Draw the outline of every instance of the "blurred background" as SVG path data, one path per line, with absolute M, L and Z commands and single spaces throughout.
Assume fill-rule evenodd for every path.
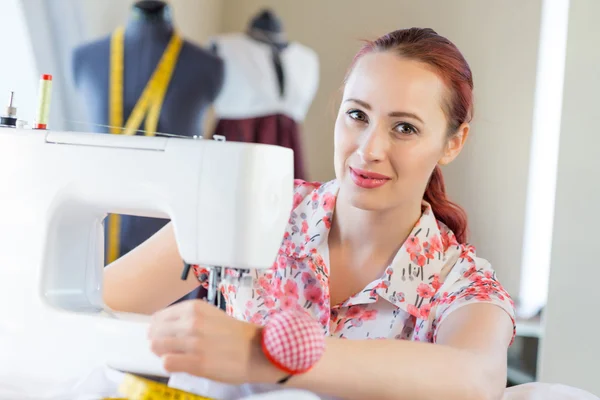
M 160 119 L 157 130 L 170 134 L 210 136 L 239 130 L 239 135 L 226 140 L 271 141 L 296 148 L 304 179 L 322 181 L 333 179 L 333 129 L 343 77 L 363 39 L 373 39 L 396 28 L 431 27 L 454 42 L 466 57 L 473 71 L 475 84 L 475 116 L 470 138 L 460 158 L 444 170 L 449 196 L 465 208 L 469 216 L 472 241 L 481 256 L 491 261 L 502 283 L 518 303 L 520 320 L 518 342 L 512 348 L 509 379 L 513 384 L 537 380 L 563 382 L 600 394 L 600 383 L 593 376 L 600 349 L 592 335 L 600 326 L 585 309 L 598 303 L 594 283 L 600 276 L 594 251 L 598 219 L 593 209 L 600 196 L 594 177 L 600 170 L 594 150 L 598 148 L 596 100 L 600 82 L 594 71 L 600 63 L 598 15 L 600 4 L 597 0 L 494 0 L 377 0 L 373 1 L 341 0 L 169 0 L 169 22 L 189 45 L 190 66 L 179 71 L 200 82 L 197 90 L 188 89 L 178 105 L 166 108 L 174 120 Z M 0 97 L 13 91 L 21 119 L 33 118 L 39 74 L 53 74 L 53 99 L 50 118 L 50 129 L 105 133 L 109 130 L 108 105 L 98 101 L 108 97 L 109 39 L 118 27 L 125 26 L 125 61 L 152 53 L 153 35 L 145 32 L 139 48 L 128 41 L 127 28 L 156 5 L 128 0 L 3 0 L 0 28 L 4 49 L 0 85 Z M 269 93 L 260 98 L 262 88 L 278 88 L 277 61 L 264 71 L 255 65 L 257 54 L 247 42 L 253 28 L 265 31 L 274 26 L 278 29 L 269 48 L 277 47 L 289 101 L 279 109 L 271 107 L 272 114 L 288 114 L 283 123 L 279 115 L 275 134 L 269 139 L 259 139 L 247 121 L 261 116 L 261 104 L 269 110 Z M 243 101 L 257 106 L 254 116 L 238 111 Z M 255 86 L 241 81 L 246 73 L 255 80 Z M 144 17 L 156 24 L 165 16 Z M 148 235 L 157 226 L 146 225 L 143 229 Z M 130 91 L 140 93 L 145 81 Z M 195 66 L 194 54 L 205 58 Z M 165 43 L 155 40 L 162 53 Z M 223 60 L 223 66 L 217 62 L 210 55 Z M 176 124 L 188 118 L 192 123 Z M 203 94 L 195 99 L 190 92 Z M 156 62 L 147 71 L 148 78 Z

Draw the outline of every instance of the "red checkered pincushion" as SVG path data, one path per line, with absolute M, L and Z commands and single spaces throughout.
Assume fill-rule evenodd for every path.
M 319 360 L 324 352 L 325 346 L 325 339 L 321 325 L 302 309 L 295 309 L 280 312 L 271 317 L 263 330 L 262 341 L 263 350 L 267 358 L 278 368 L 290 374 L 298 374 L 310 370 Z

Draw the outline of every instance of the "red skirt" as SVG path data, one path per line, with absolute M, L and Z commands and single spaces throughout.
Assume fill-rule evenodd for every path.
M 266 116 L 241 119 L 219 119 L 214 134 L 223 136 L 229 141 L 269 144 L 282 146 L 294 150 L 294 174 L 295 179 L 307 180 L 304 162 L 303 147 L 300 135 L 300 129 L 298 123 L 287 115 L 280 114 Z

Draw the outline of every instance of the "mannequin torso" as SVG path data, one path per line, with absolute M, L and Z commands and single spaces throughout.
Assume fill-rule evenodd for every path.
M 159 132 L 190 136 L 202 134 L 205 113 L 217 96 L 223 84 L 223 61 L 213 54 L 185 40 L 174 73 L 165 97 L 157 128 Z M 165 20 L 152 21 L 140 19 L 132 19 L 126 26 L 124 42 L 124 73 L 123 113 L 126 118 L 131 112 L 155 69 L 173 33 L 173 26 Z M 89 121 L 96 125 L 109 125 L 110 36 L 78 47 L 74 52 L 72 63 L 74 82 L 86 104 Z M 92 131 L 107 133 L 108 128 L 93 126 Z
M 319 78 L 319 60 L 315 51 L 297 42 L 287 40 L 279 19 L 271 12 L 267 10 L 259 14 L 251 21 L 247 32 L 222 34 L 212 37 L 212 50 L 225 61 L 225 82 L 222 90 L 215 102 L 215 113 L 218 119 L 215 133 L 224 136 L 229 140 L 234 141 L 274 144 L 294 149 L 295 178 L 307 180 L 304 164 L 303 145 L 300 135 L 300 125 L 304 120 L 318 88 Z
M 202 135 L 205 114 L 219 93 L 223 84 L 224 68 L 222 60 L 210 52 L 184 40 L 162 107 L 157 126 L 157 132 L 187 136 Z M 151 76 L 174 32 L 168 13 L 168 7 L 163 2 L 139 2 L 144 6 L 150 4 L 157 7 L 149 9 L 134 6 L 133 15 L 126 27 L 124 36 L 123 115 L 125 123 Z M 91 132 L 109 133 L 109 122 L 111 36 L 80 46 L 74 50 L 72 62 L 72 72 L 75 85 L 84 101 Z M 167 223 L 168 220 L 127 216 L 122 216 L 120 232 L 120 255 L 124 255 L 147 239 Z M 144 130 L 143 124 L 137 129 Z

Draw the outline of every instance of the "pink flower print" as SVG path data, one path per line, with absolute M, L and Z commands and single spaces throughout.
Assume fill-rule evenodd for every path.
M 427 241 L 423 244 L 424 250 L 424 257 L 427 259 L 434 259 L 435 255 L 435 254 L 430 245 Z
M 302 201 L 303 200 L 303 196 L 301 194 L 297 193 L 295 193 L 293 197 L 293 209 L 295 209 Z
M 448 248 L 452 246 L 456 246 L 459 244 L 458 243 L 455 236 L 450 231 L 444 230 L 441 234 L 442 243 L 444 252 L 445 250 L 446 252 Z
M 470 268 L 466 270 L 463 274 L 464 277 L 467 278 L 473 274 L 475 274 L 477 271 L 476 267 L 474 264 L 470 266 Z
M 494 279 L 494 272 L 489 270 L 485 271 L 484 274 L 485 278 L 490 279 Z
M 303 272 L 302 275 L 302 281 L 305 285 L 305 287 L 308 286 L 315 285 L 317 282 L 315 278 L 308 272 Z
M 317 266 L 315 262 L 314 262 L 312 258 L 310 260 L 309 258 L 306 262 L 308 266 L 311 271 L 316 272 L 317 270 Z
M 315 303 L 317 304 L 321 302 L 323 298 L 323 293 L 321 288 L 317 286 L 308 286 L 304 291 L 304 297 L 306 298 L 307 302 L 308 303 Z M 310 304 L 307 306 L 310 307 Z
M 428 303 L 421 306 L 419 312 L 420 318 L 425 319 L 427 319 L 431 310 L 432 304 L 430 303 Z
M 420 297 L 423 298 L 431 298 L 435 293 L 435 292 L 432 287 L 431 287 L 425 283 L 420 283 L 417 288 L 417 292 Z
M 282 269 L 284 269 L 288 266 L 287 265 L 288 260 L 286 256 L 280 255 L 277 259 L 277 266 Z
M 423 267 L 425 264 L 427 259 L 426 258 L 426 257 L 421 254 L 412 253 L 411 256 L 411 261 L 417 265 L 421 267 Z
M 355 319 L 351 319 L 350 321 L 350 325 L 353 327 L 361 327 L 363 324 L 363 320 L 359 318 Z
M 263 316 L 259 313 L 255 313 L 251 318 L 249 322 L 253 324 L 262 325 L 263 320 L 264 320 Z
M 335 197 L 333 194 L 329 193 L 325 193 L 323 196 L 322 201 L 322 205 L 323 209 L 327 212 L 332 212 L 335 206 Z
M 472 246 L 464 246 L 461 253 L 460 258 L 470 263 L 474 263 L 474 261 L 472 257 L 473 253 L 472 250 Z
M 350 306 L 345 316 L 349 319 L 356 318 L 360 317 L 363 312 L 363 308 L 360 306 Z
M 484 301 L 490 301 L 491 299 L 488 293 L 484 292 L 480 292 L 479 294 L 478 292 L 476 296 L 475 296 L 477 300 Z
M 431 283 L 432 288 L 436 291 L 441 287 L 441 284 L 439 280 L 439 274 L 434 274 L 433 277 L 433 279 Z
M 297 298 L 289 296 L 285 296 L 287 297 L 282 298 L 280 302 L 280 306 L 282 310 L 289 310 L 296 306 L 297 304 Z
M 377 310 L 373 309 L 369 310 L 367 310 L 364 312 L 362 314 L 359 318 L 364 321 L 371 320 L 375 320 L 377 316 Z
M 387 289 L 389 286 L 390 282 L 388 281 L 382 281 L 378 283 L 374 289 Z
M 438 235 L 434 235 L 430 238 L 429 245 L 430 251 L 435 252 L 441 252 L 442 250 L 442 245 L 440 237 Z
M 299 298 L 298 287 L 296 282 L 292 280 L 287 280 L 284 286 L 284 291 L 283 293 L 284 297 L 291 297 L 297 299 Z
M 433 333 L 431 330 L 427 332 L 426 336 L 426 340 L 431 343 L 433 338 Z
M 394 302 L 399 302 L 401 303 L 405 301 L 405 297 L 404 293 L 400 292 L 395 292 L 390 296 L 389 297 L 390 301 L 396 303 Z
M 322 219 L 322 220 L 328 230 L 329 229 L 331 228 L 331 218 L 328 216 L 324 216 Z
M 419 310 L 415 305 L 411 304 L 409 304 L 407 308 L 407 312 L 411 315 L 418 318 L 420 314 Z
M 387 280 L 390 281 L 391 281 L 391 278 L 394 272 L 394 269 L 391 267 L 387 267 L 385 273 L 388 277 Z
M 258 280 L 258 284 L 260 288 L 262 288 L 265 292 L 269 292 L 269 291 L 271 287 L 270 282 L 264 277 L 260 277 Z
M 266 297 L 264 300 L 264 306 L 268 308 L 269 309 L 271 309 L 275 307 L 275 300 L 271 297 Z
M 415 253 L 420 253 L 421 251 L 421 246 L 419 242 L 419 239 L 415 236 L 411 236 L 407 239 L 406 244 L 406 249 L 411 255 Z
M 301 231 L 304 235 L 305 234 L 308 232 L 308 226 L 309 228 L 307 221 L 305 220 L 302 221 L 302 226 Z
M 481 274 L 473 273 L 469 275 L 469 280 L 476 283 L 482 283 L 485 278 Z
M 248 308 L 252 308 L 253 306 L 253 302 L 252 300 L 248 300 L 246 303 L 246 307 Z
M 318 201 L 319 198 L 318 193 L 319 192 L 314 191 L 316 192 L 313 192 L 311 199 L 314 202 Z
M 329 323 L 329 317 L 326 312 L 324 312 L 320 314 L 319 321 L 322 326 L 326 327 Z

